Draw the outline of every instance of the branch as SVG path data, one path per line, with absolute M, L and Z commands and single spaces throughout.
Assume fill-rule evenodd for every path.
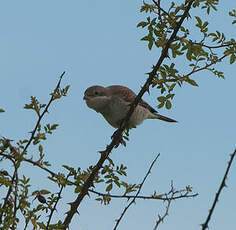
M 125 209 L 123 211 L 120 217 L 116 222 L 116 224 L 113 230 L 116 230 L 121 220 L 128 209 L 133 203 L 135 203 L 136 198 L 140 192 L 144 183 L 146 180 L 148 176 L 151 172 L 151 170 L 159 156 L 161 155 L 159 153 L 153 161 L 143 180 L 140 185 L 138 190 L 135 196 Z
M 221 48 L 231 46 L 231 45 L 235 46 L 236 44 L 236 43 L 222 44 L 223 45 L 211 46 L 207 45 L 195 42 L 193 42 L 191 43 L 197 45 L 208 48 L 209 49 Z
M 54 97 L 54 93 L 60 88 L 60 84 L 63 77 L 65 73 L 65 71 L 64 71 L 59 78 L 59 80 L 55 89 L 54 88 L 54 92 L 51 97 L 47 105 L 42 113 L 39 117 L 34 129 L 31 134 L 31 136 L 28 142 L 22 152 L 22 156 L 24 154 L 31 143 L 34 137 L 36 131 L 40 123 L 41 119 L 42 119 L 46 112 L 48 112 L 48 109 L 52 102 L 55 98 Z
M 165 212 L 162 216 L 158 215 L 158 220 L 157 220 L 155 225 L 154 230 L 156 230 L 160 223 L 163 222 L 164 222 L 164 220 L 168 215 L 169 209 L 172 201 L 175 200 L 175 194 L 179 192 L 177 190 L 176 192 L 173 186 L 173 182 L 171 182 L 171 188 L 168 194 L 166 194 L 166 198 L 167 204 Z M 186 195 L 190 192 L 192 192 L 192 190 L 190 186 L 186 186 L 185 195 Z
M 217 201 L 218 202 L 220 194 L 221 194 L 223 188 L 226 187 L 226 181 L 231 165 L 236 154 L 236 148 L 233 154 L 231 154 L 230 159 L 223 178 L 219 188 L 217 192 L 213 203 L 206 220 L 202 225 L 202 230 L 206 230 L 208 228 L 208 224 L 214 211 Z
M 74 214 L 78 212 L 77 210 L 81 202 L 88 193 L 89 188 L 93 185 L 94 178 L 97 175 L 103 164 L 115 146 L 117 146 L 120 142 L 120 138 L 128 122 L 128 121 L 137 105 L 146 91 L 148 91 L 149 87 L 153 80 L 164 59 L 168 56 L 168 50 L 170 46 L 177 34 L 184 20 L 187 16 L 190 9 L 194 1 L 195 0 L 191 0 L 187 5 L 185 10 L 183 14 L 177 24 L 172 34 L 167 42 L 165 47 L 162 51 L 162 53 L 157 63 L 149 74 L 149 76 L 146 82 L 137 96 L 130 106 L 130 109 L 127 114 L 119 129 L 114 133 L 111 143 L 106 147 L 105 151 L 102 151 L 100 159 L 94 167 L 90 175 L 84 183 L 81 191 L 74 202 L 70 203 L 70 210 L 67 212 L 66 217 L 63 223 L 64 225 L 64 230 L 68 228 L 71 221 L 74 215 Z
M 51 212 L 50 212 L 47 224 L 46 229 L 47 230 L 49 229 L 49 225 L 51 221 L 52 216 L 54 212 L 56 209 L 56 207 L 58 203 L 61 198 L 61 194 L 65 186 L 66 185 L 61 185 L 60 191 L 58 193 L 57 199 L 52 209 L 51 208 Z M 67 181 L 70 175 L 70 172 L 65 179 Z
M 96 190 L 89 189 L 89 192 L 91 192 L 99 196 L 104 196 L 113 198 L 128 199 L 128 200 L 132 198 L 148 200 L 161 200 L 166 201 L 171 198 L 167 196 L 170 195 L 166 193 L 164 194 L 154 195 L 150 196 L 146 196 L 128 195 L 116 195 L 107 193 L 103 193 L 95 191 Z M 190 194 L 189 196 L 189 191 L 185 189 L 181 190 L 176 191 L 177 194 L 181 194 L 176 196 L 175 196 L 170 199 L 175 200 L 183 198 L 192 198 L 198 196 L 198 193 Z M 186 192 L 183 194 L 181 193 Z
M 13 185 L 17 172 L 16 170 L 18 169 L 15 168 L 11 181 L 11 185 L 12 183 L 11 187 L 10 185 L 6 196 L 4 199 L 4 203 L 1 209 L 0 218 L 0 225 L 2 222 L 2 217 L 4 213 L 6 206 L 8 202 L 8 200 L 12 191 L 12 189 Z
M 160 11 L 161 11 L 165 14 L 173 21 L 173 20 L 169 14 L 170 13 L 166 12 L 163 8 L 161 8 L 160 4 L 160 0 L 157 1 L 159 2 L 157 2 L 154 0 L 152 0 L 152 1 L 158 9 L 158 14 L 161 19 Z
M 183 81 L 190 76 L 195 73 L 206 69 L 215 64 L 217 62 L 212 62 L 210 63 L 206 63 L 205 66 L 204 66 L 200 68 L 193 68 L 193 70 L 187 74 L 181 77 L 174 79 L 165 79 L 165 82 L 170 82 Z M 225 55 L 224 55 L 220 58 L 216 61 L 218 62 L 221 62 L 224 58 L 228 56 L 226 53 Z
M 15 181 L 14 179 L 15 185 L 15 189 L 14 189 L 15 191 L 13 192 L 14 196 L 14 205 L 13 218 L 16 218 L 16 214 L 18 209 L 17 208 L 18 191 L 18 168 L 17 168 L 15 163 L 14 162 L 15 174 Z M 17 223 L 13 222 L 11 228 L 13 230 L 14 230 L 16 226 L 15 224 Z

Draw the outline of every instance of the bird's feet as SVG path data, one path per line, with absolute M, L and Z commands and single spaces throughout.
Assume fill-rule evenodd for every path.
M 118 147 L 120 143 L 121 144 L 125 146 L 126 146 L 126 144 L 125 140 L 129 140 L 128 135 L 129 137 L 129 130 L 125 130 L 124 132 L 124 136 L 122 131 L 121 133 L 119 129 L 117 129 L 113 134 L 111 137 L 111 139 L 119 140 L 118 141 L 118 142 L 115 147 Z
M 111 139 L 117 140 L 117 144 L 114 146 L 117 147 L 120 145 L 118 144 L 126 145 L 125 141 L 123 139 L 123 134 L 122 133 L 118 128 L 113 134 L 111 137 Z

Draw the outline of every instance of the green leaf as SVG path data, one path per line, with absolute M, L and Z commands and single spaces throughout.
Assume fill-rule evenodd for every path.
M 0 113 L 2 113 L 6 111 L 2 109 L 1 110 L 0 108 Z
M 47 190 L 40 190 L 40 192 L 39 190 L 40 194 L 47 195 L 45 194 L 50 194 L 51 192 Z
M 167 97 L 161 96 L 157 98 L 158 101 L 162 103 L 163 102 L 167 99 L 165 98 Z
M 149 50 L 151 50 L 153 45 L 153 41 L 149 41 L 148 46 Z
M 43 222 L 37 222 L 37 224 L 40 228 L 41 229 L 46 229 L 47 228 Z
M 43 146 L 41 145 L 40 144 L 38 148 L 40 153 L 44 152 L 43 151 Z
M 170 109 L 171 109 L 172 104 L 171 104 L 170 100 L 167 100 L 165 106 L 167 107 L 165 108 L 169 110 Z
M 186 82 L 187 82 L 192 85 L 194 86 L 198 86 L 198 84 L 192 79 L 188 78 L 187 80 L 186 78 Z
M 158 109 L 162 108 L 164 105 L 164 101 L 162 104 L 161 102 L 158 106 Z
M 110 184 L 106 187 L 106 192 L 112 191 L 111 190 L 113 186 L 112 183 Z
M 59 125 L 58 124 L 54 124 L 51 126 L 51 130 L 55 130 Z
M 230 57 L 230 64 L 233 64 L 235 62 L 236 58 L 236 57 L 233 53 Z
M 199 23 L 195 25 L 201 27 L 202 23 L 201 19 L 199 18 L 201 17 L 195 16 L 195 17 L 198 22 Z
M 143 28 L 148 25 L 148 22 L 147 22 L 141 21 L 143 22 L 138 23 L 137 27 L 142 27 Z

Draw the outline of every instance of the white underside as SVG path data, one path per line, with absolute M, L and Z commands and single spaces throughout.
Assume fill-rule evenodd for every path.
M 101 113 L 110 125 L 118 129 L 122 121 L 125 117 L 130 108 L 129 103 L 128 103 L 116 96 L 112 96 L 110 97 L 98 97 L 87 100 L 86 99 L 87 106 L 95 110 L 96 112 Z M 153 119 L 157 118 L 155 114 L 152 113 L 147 109 L 139 105 L 138 105 L 133 113 L 130 118 L 127 129 L 128 128 L 134 128 L 138 125 L 142 123 L 145 119 Z

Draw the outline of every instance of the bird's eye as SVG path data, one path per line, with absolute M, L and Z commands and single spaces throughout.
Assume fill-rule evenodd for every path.
M 96 95 L 98 95 L 98 92 L 96 91 L 93 93 Z

